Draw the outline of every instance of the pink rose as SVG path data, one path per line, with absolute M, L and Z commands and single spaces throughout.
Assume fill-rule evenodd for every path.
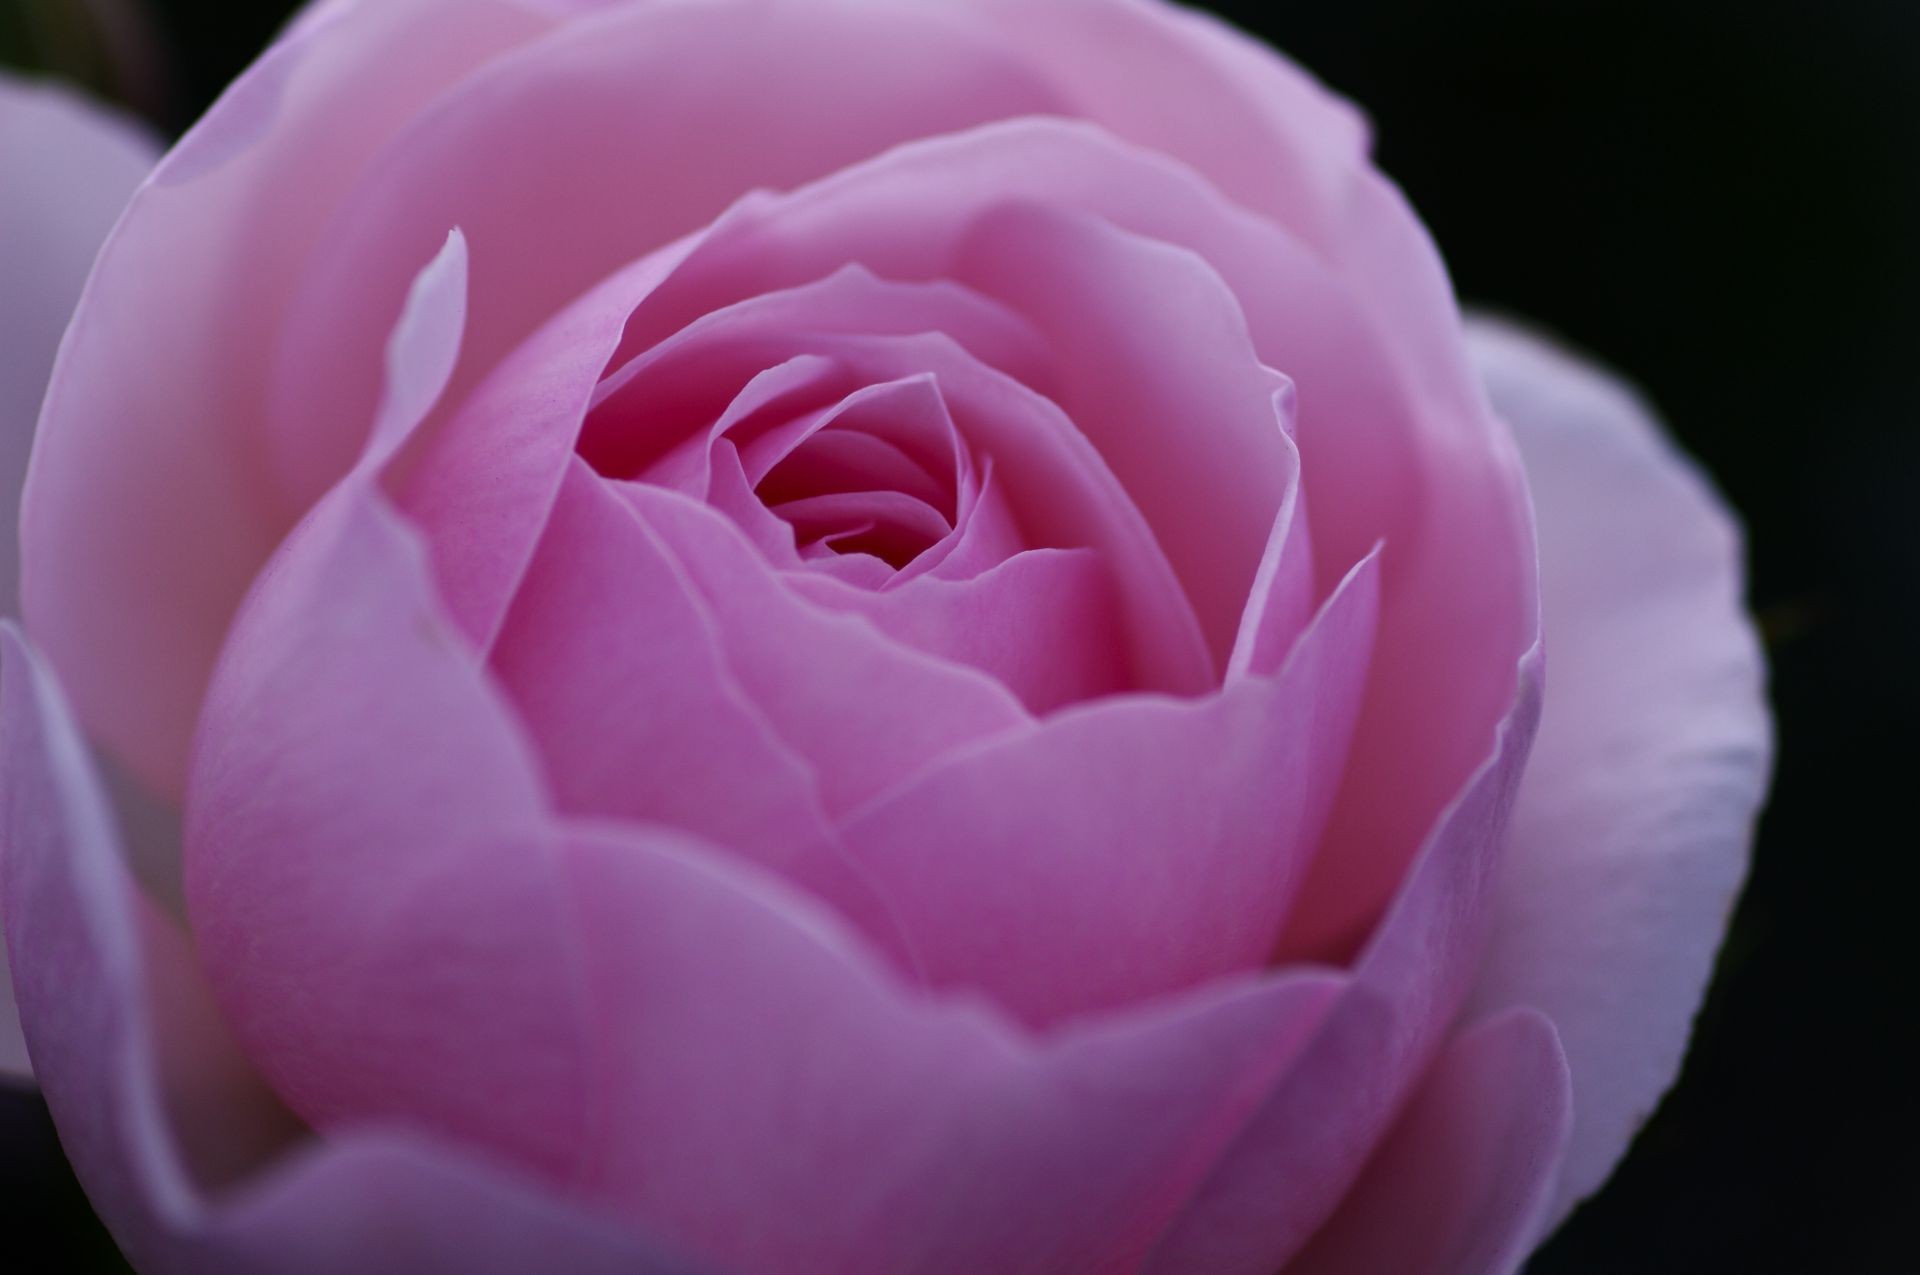
M 51 378 L 24 500 L 24 613 L 38 656 L 9 635 L 3 697 L 4 917 L 26 1047 L 80 1178 L 141 1269 L 194 1271 L 1289 1272 L 1506 1272 L 1609 1171 L 1677 1068 L 1764 790 L 1768 732 L 1730 522 L 1627 391 L 1518 330 L 1462 323 L 1435 248 L 1370 162 L 1362 120 L 1289 63 L 1201 16 L 1131 0 L 346 0 L 313 8 L 155 169 L 103 251 Z M 150 883 L 135 887 L 82 732 L 181 820 L 127 849 Z

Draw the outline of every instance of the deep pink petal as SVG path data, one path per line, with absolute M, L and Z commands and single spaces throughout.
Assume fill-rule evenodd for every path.
M 1397 1275 L 1513 1275 L 1534 1243 L 1571 1125 L 1571 1094 L 1566 1062 L 1551 1022 L 1536 1012 L 1521 1009 L 1485 1022 L 1451 1043 L 1422 1082 L 1392 1130 L 1330 1222 L 1286 1269 L 1288 1275 L 1353 1275 L 1357 1272 L 1393 1272 Z
M 1755 815 L 1766 788 L 1772 750 L 1760 646 L 1743 606 L 1740 535 L 1717 495 L 1663 434 L 1646 405 L 1631 390 L 1575 357 L 1517 329 L 1482 323 L 1473 334 L 1476 356 L 1496 404 L 1518 434 L 1538 510 L 1546 631 L 1553 677 L 1539 739 L 1516 805 L 1510 857 L 1489 957 L 1474 999 L 1483 1012 L 1514 1004 L 1536 1006 L 1555 1020 L 1574 1078 L 1574 1128 L 1567 1163 L 1554 1200 L 1554 1220 L 1601 1184 L 1675 1076 L 1746 866 Z
M 1282 1267 L 1330 1216 L 1444 1039 L 1466 996 L 1487 941 L 1506 825 L 1539 716 L 1542 662 L 1537 645 L 1518 662 L 1514 700 L 1492 735 L 1482 765 L 1435 824 L 1380 926 L 1355 964 L 1354 979 L 1298 1062 L 1268 1097 L 1154 1254 L 1149 1272 L 1205 1271 L 1216 1275 L 1265 1275 Z
M 1263 1089 L 1289 1064 L 1339 984 L 1319 972 L 1228 983 L 1147 1013 L 1033 1043 L 974 1006 L 904 997 L 823 913 L 697 847 L 654 836 L 608 830 L 579 836 L 568 851 L 606 1084 L 595 1122 L 601 1136 L 587 1193 L 742 1275 L 876 1275 L 905 1270 L 1033 1272 L 1130 1269 Z
M 104 249 L 53 377 L 23 523 L 25 604 L 32 633 L 71 686 L 82 720 L 150 786 L 177 798 L 199 701 L 228 622 L 256 571 L 301 512 L 278 502 L 267 474 L 257 464 L 261 385 L 298 264 L 363 162 L 424 102 L 480 61 L 547 25 L 532 12 L 501 0 L 398 0 L 351 6 L 278 45 L 247 72 L 159 166 Z M 444 221 L 394 279 L 394 302 L 366 334 L 377 379 L 380 347 L 413 273 L 455 224 Z M 331 425 L 366 434 L 372 402 L 363 416 Z
M 1065 712 L 1020 735 L 950 758 L 851 817 L 844 833 L 849 849 L 881 885 L 934 986 L 979 990 L 1029 1023 L 1041 1024 L 1134 1003 L 1262 964 L 1271 953 L 1337 787 L 1364 685 L 1378 603 L 1378 562 L 1369 558 L 1346 580 L 1276 677 L 1239 679 L 1216 696 L 1195 702 L 1130 696 Z

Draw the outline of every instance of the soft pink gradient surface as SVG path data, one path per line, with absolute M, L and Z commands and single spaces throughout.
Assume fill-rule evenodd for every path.
M 105 248 L 51 379 L 23 505 L 26 641 L 8 634 L 0 747 L 0 900 L 26 1044 L 81 1180 L 128 1253 L 148 1270 L 1143 1271 L 1507 1272 L 1608 1171 L 1675 1072 L 1765 784 L 1767 725 L 1727 519 L 1625 393 L 1518 331 L 1464 328 L 1436 251 L 1368 154 L 1359 117 L 1290 64 L 1211 21 L 1148 0 L 606 0 L 343 0 L 311 9 L 158 166 Z M 184 813 L 184 916 L 133 884 L 86 737 Z M 72 301 L 48 293 L 19 303 L 50 324 Z

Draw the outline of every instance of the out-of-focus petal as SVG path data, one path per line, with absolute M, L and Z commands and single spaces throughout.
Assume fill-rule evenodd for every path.
M 1360 1272 L 1392 1272 L 1396 1275 L 1512 1275 L 1532 1247 L 1571 1124 L 1567 1066 L 1550 1021 L 1534 1011 L 1519 1010 L 1481 1024 L 1451 1043 L 1422 1081 L 1402 1115 L 1332 1219 L 1286 1269 L 1288 1275 L 1355 1275 Z
M 1676 1074 L 1748 861 L 1755 816 L 1766 789 L 1772 749 L 1761 649 L 1745 607 L 1739 530 L 1707 482 L 1666 438 L 1645 403 L 1617 380 L 1539 338 L 1504 324 L 1481 322 L 1473 329 L 1473 348 L 1495 404 L 1519 437 L 1538 514 L 1545 628 L 1552 676 L 1542 727 L 1515 809 L 1511 848 L 1489 957 L 1474 998 L 1480 1011 L 1525 1004 L 1547 1012 L 1560 1032 L 1573 1078 L 1574 1126 L 1566 1166 L 1554 1200 L 1553 1221 L 1603 1182 Z
M 133 190 L 149 172 L 158 154 L 156 143 L 136 125 L 61 88 L 0 74 L 0 615 L 18 616 L 19 508 L 35 426 L 60 340 L 97 252 Z M 28 1076 L 29 1066 L 17 1021 L 4 952 L 0 949 L 0 1078 Z
M 158 155 L 157 143 L 139 125 L 54 84 L 22 80 L 0 72 L 0 614 L 18 615 L 18 502 L 37 420 L 59 345 L 96 255 L 134 190 L 151 170 Z

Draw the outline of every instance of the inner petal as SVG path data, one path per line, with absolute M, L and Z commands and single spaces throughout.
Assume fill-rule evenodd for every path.
M 809 542 L 825 543 L 838 553 L 859 552 L 878 557 L 898 569 L 953 533 L 952 526 L 940 512 L 916 497 L 894 491 L 872 490 L 855 492 L 832 492 L 769 505 L 769 510 L 793 526 L 803 551 Z

